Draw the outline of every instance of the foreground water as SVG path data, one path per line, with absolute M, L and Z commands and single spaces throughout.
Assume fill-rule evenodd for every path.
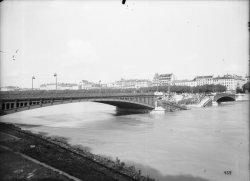
M 91 152 L 102 155 L 109 156 L 113 158 L 118 157 L 123 161 L 135 165 L 142 170 L 142 174 L 151 176 L 159 180 L 183 181 L 188 180 L 233 181 L 238 180 L 245 181 L 249 181 L 249 171 L 248 167 L 249 159 L 249 106 L 248 102 L 231 102 L 208 108 L 174 112 L 152 114 L 117 115 L 114 107 L 97 103 L 78 103 L 61 105 L 32 110 L 8 115 L 2 117 L 0 121 L 22 124 L 26 124 L 21 127 L 37 133 L 42 132 L 52 135 L 67 137 L 72 145 L 79 144 L 90 148 Z

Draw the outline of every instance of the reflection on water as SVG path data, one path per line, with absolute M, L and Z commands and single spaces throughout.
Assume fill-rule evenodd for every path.
M 248 179 L 248 115 L 248 102 L 232 102 L 204 109 L 196 109 L 183 111 L 171 112 L 164 114 L 121 114 L 117 113 L 115 107 L 97 103 L 78 103 L 54 106 L 22 112 L 2 117 L 2 121 L 13 122 L 21 124 L 40 125 L 36 127 L 24 127 L 35 132 L 41 132 L 65 137 L 69 138 L 70 143 L 76 145 L 80 145 L 91 148 L 91 151 L 95 153 L 113 157 L 118 157 L 122 160 L 135 164 L 141 169 L 144 175 L 150 175 L 160 180 L 203 180 L 219 181 L 224 180 L 238 180 L 247 181 Z M 232 171 L 232 175 L 225 175 L 224 171 Z
M 134 114 L 141 114 L 148 113 L 151 111 L 149 110 L 143 110 L 137 109 L 133 110 L 121 109 L 116 108 L 115 112 L 111 115 L 118 116 L 122 116 Z
M 129 164 L 135 165 L 136 168 L 140 168 L 149 175 L 155 178 L 157 178 L 157 180 L 166 181 L 212 181 L 209 179 L 204 178 L 197 176 L 193 176 L 189 174 L 187 175 L 182 174 L 176 175 L 162 175 L 158 170 L 153 168 L 149 166 L 147 166 L 137 163 L 132 162 Z

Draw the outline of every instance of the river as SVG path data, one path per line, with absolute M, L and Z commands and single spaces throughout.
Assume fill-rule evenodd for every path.
M 30 130 L 35 133 L 44 132 L 51 136 L 52 135 L 67 137 L 70 143 L 74 145 L 79 144 L 89 148 L 93 153 L 108 156 L 114 159 L 117 157 L 126 163 L 136 165 L 137 168 L 141 169 L 143 175 L 149 175 L 159 180 L 182 181 L 198 180 L 221 181 L 225 180 L 230 181 L 234 181 L 238 180 L 245 181 L 249 181 L 249 166 L 249 104 L 245 101 L 240 102 L 230 102 L 222 104 L 218 106 L 181 111 L 154 114 L 150 113 L 144 114 L 122 115 L 117 115 L 115 107 L 103 104 L 90 102 L 59 105 L 26 111 L 8 115 L 1 117 L 1 121 L 22 124 L 22 128 Z

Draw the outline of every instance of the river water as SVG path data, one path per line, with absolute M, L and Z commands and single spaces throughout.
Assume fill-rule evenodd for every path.
M 225 180 L 230 181 L 249 181 L 249 111 L 249 104 L 245 101 L 241 102 L 231 102 L 222 104 L 218 106 L 181 111 L 154 114 L 150 113 L 144 114 L 122 115 L 117 115 L 115 107 L 103 104 L 87 102 L 83 103 L 74 103 L 48 107 L 26 111 L 8 115 L 2 117 L 0 121 L 30 125 L 22 127 L 36 133 L 40 132 L 44 132 L 51 136 L 52 135 L 67 137 L 70 143 L 74 145 L 79 144 L 90 148 L 92 153 L 108 156 L 115 159 L 117 157 L 126 163 L 136 165 L 137 168 L 141 169 L 143 175 L 149 175 L 159 180 L 182 181 L 198 180 L 221 181 Z

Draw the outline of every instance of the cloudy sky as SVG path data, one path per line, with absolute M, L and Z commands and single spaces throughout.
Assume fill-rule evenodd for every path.
M 247 26 L 248 18 L 248 1 L 178 1 L 128 0 L 124 6 L 120 0 L 92 1 L 38 1 L 34 2 L 22 0 L 23 1 L 2 1 L 0 6 L 1 24 L 0 54 L 1 62 L 1 86 L 14 85 L 22 87 L 31 87 L 31 77 L 36 76 L 35 87 L 39 87 L 41 83 L 55 82 L 53 74 L 58 73 L 58 82 L 67 82 L 78 83 L 82 80 L 109 82 L 121 79 L 138 78 L 152 79 L 155 73 L 174 73 L 177 79 L 191 79 L 198 75 L 222 75 L 227 73 L 245 76 L 248 72 L 248 30 Z M 15 54 L 15 60 L 11 59 Z

